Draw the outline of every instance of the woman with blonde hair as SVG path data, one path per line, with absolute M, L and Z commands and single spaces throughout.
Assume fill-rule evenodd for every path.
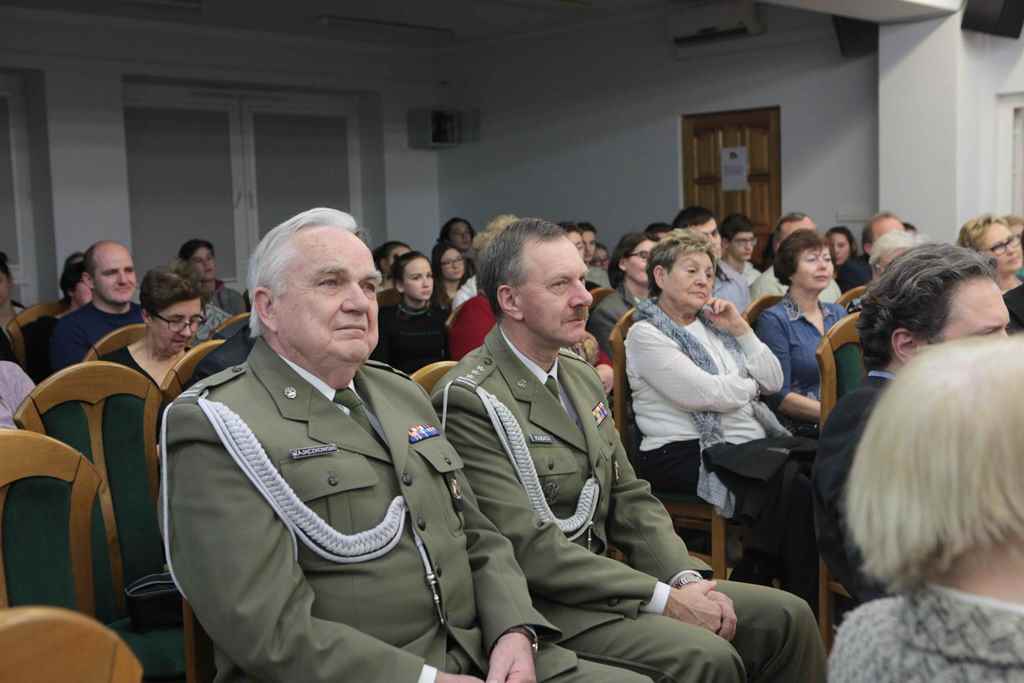
M 997 282 L 1004 293 L 1021 285 L 1022 281 L 1017 275 L 1024 265 L 1020 235 L 1013 233 L 1004 219 L 990 214 L 984 214 L 968 221 L 961 227 L 958 238 L 958 245 L 992 256 L 996 260 Z
M 974 338 L 931 347 L 918 354 L 892 381 L 872 414 L 854 460 L 847 492 L 847 524 L 864 557 L 864 572 L 882 582 L 896 596 L 870 602 L 851 613 L 840 630 L 830 665 L 829 680 L 835 683 L 877 683 L 919 681 L 1024 681 L 1024 482 L 1024 458 L 1019 457 L 1024 428 L 1016 413 L 1024 394 L 1020 381 L 1024 366 L 1019 340 Z

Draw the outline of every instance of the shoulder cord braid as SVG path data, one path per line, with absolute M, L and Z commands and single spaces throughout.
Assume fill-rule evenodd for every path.
M 528 498 L 531 508 L 541 521 L 555 523 L 570 540 L 574 540 L 590 528 L 600 495 L 600 485 L 595 477 L 588 478 L 583 487 L 574 514 L 566 520 L 557 518 L 548 505 L 531 456 L 520 426 L 514 415 L 497 397 L 479 387 L 475 387 L 475 391 L 482 401 L 498 437 L 515 470 Z M 451 382 L 444 389 L 442 428 L 446 425 L 447 397 Z

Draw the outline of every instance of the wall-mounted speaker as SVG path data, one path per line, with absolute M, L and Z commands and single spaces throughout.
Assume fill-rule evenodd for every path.
M 963 30 L 971 30 L 1015 39 L 1019 38 L 1024 24 L 1024 3 L 1020 0 L 967 0 L 961 24 Z
M 833 15 L 833 22 L 842 56 L 854 58 L 866 56 L 877 52 L 879 45 L 879 27 L 877 23 Z

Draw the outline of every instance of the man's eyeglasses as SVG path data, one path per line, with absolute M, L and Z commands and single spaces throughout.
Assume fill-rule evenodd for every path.
M 166 323 L 169 329 L 174 332 L 179 333 L 188 328 L 192 328 L 199 329 L 207 320 L 202 316 L 194 316 L 190 318 L 175 318 L 169 319 L 164 317 L 157 313 L 151 313 L 154 317 Z
M 1002 242 L 997 243 L 989 247 L 988 251 L 995 255 L 1000 256 L 1006 254 L 1008 249 L 1016 248 L 1021 245 L 1021 237 L 1015 235 Z
M 649 260 L 651 253 L 650 251 L 635 251 L 627 255 L 630 257 L 637 257 L 645 261 Z

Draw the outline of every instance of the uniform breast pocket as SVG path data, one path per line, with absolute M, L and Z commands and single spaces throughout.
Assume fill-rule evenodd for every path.
M 445 514 L 454 532 L 461 534 L 464 523 L 463 508 L 465 504 L 464 496 L 458 475 L 465 465 L 456 451 L 444 438 L 432 438 L 417 443 L 412 446 L 412 450 L 420 456 L 428 465 L 428 472 L 432 478 L 439 479 L 445 488 L 451 504 L 444 504 Z
M 325 456 L 296 461 L 286 461 L 281 466 L 281 474 L 296 494 L 304 503 L 325 520 L 337 529 L 341 520 L 333 518 L 332 510 L 337 510 L 336 506 L 329 505 L 330 497 L 339 494 L 374 487 L 378 482 L 378 476 L 362 456 L 355 454 L 333 454 Z
M 561 503 L 568 502 L 575 504 L 575 499 L 582 485 L 582 478 L 578 462 L 573 454 L 557 446 L 550 447 L 536 447 L 532 449 L 534 463 L 545 498 L 549 506 L 554 506 Z

